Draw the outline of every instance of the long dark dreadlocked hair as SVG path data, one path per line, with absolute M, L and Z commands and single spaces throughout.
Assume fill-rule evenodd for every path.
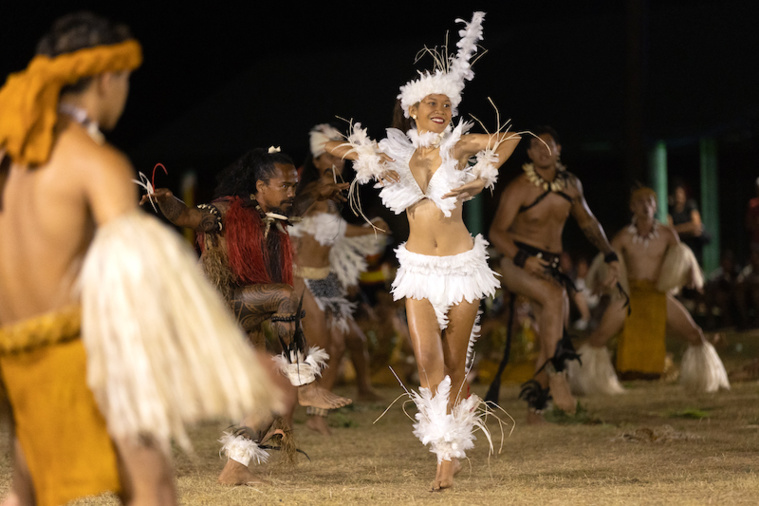
M 227 240 L 227 255 L 230 266 L 241 283 L 281 283 L 292 284 L 292 251 L 288 234 L 281 232 L 274 226 L 266 233 L 261 219 L 250 219 L 251 213 L 263 218 L 261 209 L 250 195 L 256 192 L 256 182 L 261 181 L 267 182 L 278 172 L 275 163 L 293 165 L 291 158 L 282 152 L 269 153 L 267 149 L 257 148 L 249 151 L 219 173 L 217 179 L 218 183 L 214 193 L 214 199 L 231 199 L 231 204 L 225 216 L 225 233 Z
M 276 172 L 276 163 L 294 165 L 290 156 L 281 152 L 270 153 L 264 148 L 255 148 L 246 153 L 220 172 L 217 177 L 217 185 L 214 192 L 214 198 L 229 197 L 237 197 L 246 198 L 256 191 L 256 183 L 260 180 L 267 183 Z

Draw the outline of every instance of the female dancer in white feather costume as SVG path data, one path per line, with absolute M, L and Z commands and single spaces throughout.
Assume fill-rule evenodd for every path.
M 483 426 L 475 414 L 480 399 L 467 393 L 465 383 L 470 338 L 474 336 L 480 300 L 487 295 L 493 295 L 499 284 L 487 263 L 487 241 L 480 236 L 472 237 L 462 219 L 462 202 L 495 184 L 498 168 L 512 153 L 521 137 L 513 133 L 467 134 L 472 124 L 461 121 L 453 128 L 451 122 L 461 98 L 464 82 L 474 77 L 469 62 L 481 38 L 484 13 L 477 12 L 460 32 L 457 55 L 448 58 L 436 57 L 439 67 L 432 73 L 425 73 L 401 88 L 396 115 L 398 128 L 387 129 L 387 138 L 375 144 L 356 123 L 346 144 L 336 141 L 327 144 L 327 150 L 354 161 L 358 183 L 366 183 L 373 179 L 380 182 L 382 203 L 397 214 L 406 212 L 409 224 L 409 238 L 396 251 L 400 266 L 393 284 L 393 295 L 396 300 L 405 298 L 407 316 L 421 384 L 420 393 L 411 394 L 419 410 L 413 433 L 437 455 L 437 473 L 432 485 L 433 491 L 451 487 L 458 462 L 473 445 L 473 430 Z

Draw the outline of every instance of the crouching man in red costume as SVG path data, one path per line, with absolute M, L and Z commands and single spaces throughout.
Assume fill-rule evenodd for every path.
M 222 484 L 237 485 L 260 480 L 248 468 L 249 461 L 265 462 L 269 455 L 260 445 L 275 433 L 283 434 L 289 431 L 296 402 L 303 406 L 324 409 L 335 409 L 350 404 L 352 400 L 338 396 L 319 386 L 316 381 L 326 363 L 327 353 L 316 347 L 306 348 L 302 335 L 298 343 L 296 328 L 300 319 L 299 296 L 293 292 L 292 248 L 286 226 L 290 223 L 287 214 L 293 206 L 298 179 L 296 169 L 290 157 L 275 148 L 264 149 L 258 148 L 246 153 L 220 174 L 212 202 L 191 208 L 179 200 L 167 189 L 157 189 L 142 198 L 143 204 L 154 198 L 165 217 L 176 225 L 196 230 L 201 251 L 201 264 L 206 274 L 228 302 L 239 322 L 257 348 L 266 349 L 266 343 L 261 326 L 264 321 L 270 320 L 272 330 L 286 350 L 273 357 L 292 384 L 290 408 L 283 420 L 273 416 L 270 424 L 251 426 L 247 419 L 243 419 L 240 427 L 220 439 L 228 460 L 219 478 Z M 341 187 L 336 185 L 298 198 L 306 199 L 328 199 L 338 194 Z

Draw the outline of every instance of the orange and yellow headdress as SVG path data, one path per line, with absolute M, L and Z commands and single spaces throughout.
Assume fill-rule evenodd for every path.
M 16 163 L 24 165 L 36 165 L 44 163 L 48 160 L 53 144 L 53 130 L 57 120 L 59 95 L 63 86 L 74 83 L 83 78 L 107 72 L 118 72 L 136 69 L 142 62 L 142 52 L 140 44 L 135 40 L 131 39 L 121 43 L 87 48 L 53 57 L 36 55 L 25 70 L 10 75 L 0 91 L 0 149 L 4 149 Z

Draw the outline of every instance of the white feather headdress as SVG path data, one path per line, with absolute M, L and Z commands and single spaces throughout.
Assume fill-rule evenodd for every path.
M 457 115 L 457 108 L 461 100 L 461 94 L 464 88 L 465 80 L 472 80 L 474 74 L 471 68 L 470 60 L 476 51 L 478 42 L 482 39 L 482 23 L 486 13 L 478 11 L 473 14 L 472 21 L 468 23 L 460 18 L 455 21 L 465 23 L 465 27 L 459 31 L 460 39 L 457 45 L 459 49 L 455 56 L 449 56 L 434 49 L 425 48 L 424 51 L 432 55 L 436 63 L 432 71 L 419 72 L 420 78 L 410 81 L 400 88 L 400 93 L 397 98 L 400 99 L 405 116 L 409 117 L 409 107 L 419 102 L 425 97 L 431 94 L 443 94 L 450 98 L 453 115 Z

